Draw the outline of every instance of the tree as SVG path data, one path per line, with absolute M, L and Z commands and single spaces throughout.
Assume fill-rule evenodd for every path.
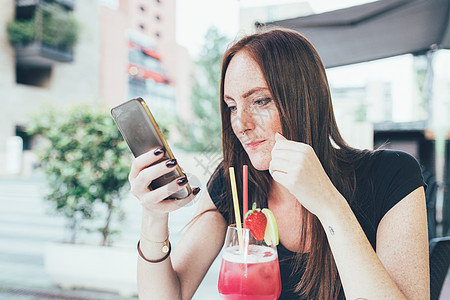
M 217 152 L 221 151 L 221 146 L 220 97 L 220 85 L 221 63 L 222 57 L 228 42 L 228 38 L 220 34 L 216 27 L 210 27 L 205 36 L 204 45 L 200 57 L 196 62 L 195 83 L 192 92 L 191 100 L 195 117 L 188 123 L 181 121 L 178 122 L 178 129 L 184 138 L 182 142 L 177 144 L 177 146 L 188 151 Z
M 130 163 L 131 153 L 128 148 L 109 113 L 99 111 L 87 106 L 78 106 L 70 110 L 58 111 L 52 108 L 41 110 L 27 126 L 28 133 L 42 137 L 38 154 L 41 160 L 41 166 L 45 174 L 49 189 L 46 199 L 52 202 L 57 213 L 64 215 L 68 222 L 68 227 L 71 233 L 70 242 L 75 243 L 79 232 L 83 230 L 100 232 L 102 236 L 101 244 L 105 246 L 111 244 L 111 236 L 120 232 L 111 227 L 114 220 L 120 221 L 125 217 L 121 205 L 124 192 L 128 190 L 126 186 Z

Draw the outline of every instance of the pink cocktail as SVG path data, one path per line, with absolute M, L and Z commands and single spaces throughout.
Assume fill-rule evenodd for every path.
M 281 284 L 279 266 L 276 248 L 266 245 L 262 242 L 255 240 L 250 234 L 248 229 L 240 229 L 230 226 L 227 232 L 227 237 L 223 254 L 218 286 L 219 292 L 222 298 L 228 300 L 248 300 L 252 299 L 265 300 L 270 300 L 277 299 L 281 292 Z M 240 238 L 242 245 L 239 245 L 239 240 L 237 232 L 240 230 L 242 234 Z

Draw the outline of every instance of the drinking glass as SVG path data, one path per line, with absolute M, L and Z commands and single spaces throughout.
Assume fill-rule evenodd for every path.
M 227 230 L 224 248 L 223 250 L 221 267 L 219 276 L 218 289 L 222 299 L 227 300 L 270 300 L 277 299 L 281 292 L 281 283 L 278 258 L 276 246 L 269 246 L 263 241 L 259 241 L 254 238 L 249 229 L 243 228 L 238 228 L 234 225 L 230 225 Z

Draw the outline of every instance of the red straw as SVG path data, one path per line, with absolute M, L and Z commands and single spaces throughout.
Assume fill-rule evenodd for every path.
M 248 167 L 247 165 L 243 165 L 243 221 L 245 218 L 246 213 L 247 215 L 248 209 Z

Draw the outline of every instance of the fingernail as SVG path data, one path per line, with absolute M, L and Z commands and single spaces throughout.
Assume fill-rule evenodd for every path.
M 185 185 L 188 181 L 187 177 L 183 177 L 179 179 L 178 178 L 177 183 L 180 187 L 181 186 Z
M 194 196 L 198 194 L 200 192 L 200 188 L 198 187 L 197 187 L 193 189 L 192 192 Z
M 157 156 L 163 153 L 164 153 L 164 149 L 162 148 L 158 148 L 154 150 L 154 155 Z
M 174 167 L 177 163 L 176 159 L 170 159 L 172 160 L 168 160 L 166 163 L 166 165 L 169 169 L 170 168 Z

